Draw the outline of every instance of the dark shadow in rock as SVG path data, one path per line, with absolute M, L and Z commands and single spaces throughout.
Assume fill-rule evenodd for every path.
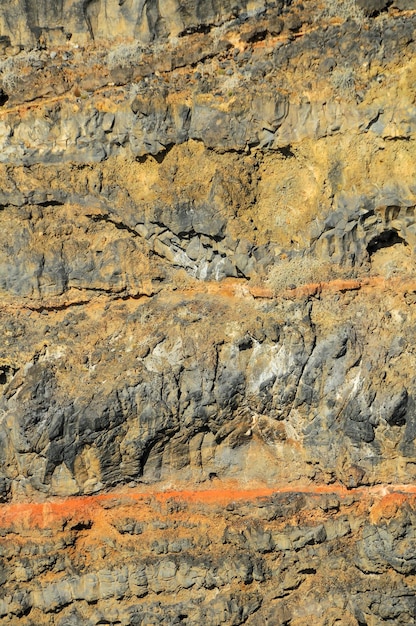
M 397 231 L 391 229 L 385 231 L 371 239 L 367 246 L 367 251 L 370 257 L 376 252 L 381 249 L 390 247 L 396 244 L 403 244 L 406 246 L 408 245 L 406 241 L 399 235 Z
M 17 369 L 10 366 L 5 365 L 0 368 L 0 385 L 3 385 L 8 383 L 12 379 L 14 375 L 17 371 Z
M 0 90 L 0 107 L 5 105 L 8 100 L 9 100 L 9 96 L 1 89 Z
M 287 158 L 294 157 L 295 155 L 291 148 L 291 145 L 287 145 L 289 146 L 285 146 L 278 148 L 278 152 L 280 152 L 283 156 Z
M 166 157 L 175 146 L 174 142 L 165 146 L 161 151 L 155 154 L 148 153 L 143 155 L 137 156 L 135 158 L 137 162 L 141 163 L 145 163 L 149 158 L 155 160 L 159 164 L 163 163 L 163 162 Z

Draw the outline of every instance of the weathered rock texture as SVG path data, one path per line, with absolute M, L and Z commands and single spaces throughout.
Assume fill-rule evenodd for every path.
M 413 624 L 416 615 L 415 582 L 415 495 L 370 493 L 358 489 L 354 494 L 336 488 L 334 493 L 304 491 L 269 494 L 266 489 L 239 491 L 234 484 L 233 488 L 190 493 L 170 492 L 156 496 L 123 494 L 73 499 L 71 503 L 3 506 L 0 551 L 3 566 L 0 617 L 5 624 L 56 624 L 60 626 L 107 624 L 149 624 L 237 625 L 292 624 L 297 626 L 339 624 Z
M 411 0 L 269 2 L 265 0 L 162 1 L 66 0 L 54 3 L 17 0 L 0 6 L 0 274 L 2 343 L 0 349 L 0 483 L 5 512 L 17 502 L 70 498 L 146 486 L 150 497 L 169 486 L 210 484 L 261 485 L 273 490 L 290 483 L 296 508 L 271 516 L 255 499 L 242 508 L 234 525 L 220 497 L 216 509 L 201 501 L 193 514 L 203 516 L 189 532 L 179 513 L 166 521 L 152 500 L 149 513 L 169 530 L 153 551 L 136 506 L 123 523 L 124 505 L 115 495 L 114 514 L 101 528 L 97 521 L 50 521 L 37 530 L 18 516 L 15 528 L 4 521 L 5 545 L 12 545 L 0 597 L 0 619 L 13 624 L 223 624 L 415 624 L 413 532 L 414 502 L 404 488 L 416 480 L 416 313 L 415 42 L 416 4 Z M 360 501 L 377 508 L 377 484 L 396 485 L 402 506 L 389 508 L 389 519 L 367 518 Z M 298 495 L 307 484 L 351 489 L 351 496 L 326 509 L 319 497 Z M 78 547 L 86 538 L 88 558 Z M 205 541 L 213 532 L 214 549 Z

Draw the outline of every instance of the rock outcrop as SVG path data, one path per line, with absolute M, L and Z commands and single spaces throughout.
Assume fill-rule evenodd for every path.
M 3 578 L 0 617 L 4 623 L 73 625 L 118 624 L 204 624 L 215 626 L 219 624 L 309 624 L 412 624 L 415 617 L 414 579 L 415 495 L 338 490 L 333 493 L 291 492 L 270 494 L 263 490 L 238 491 L 234 484 L 229 491 L 212 489 L 193 493 L 168 492 L 160 496 L 123 494 L 74 499 L 70 505 L 61 503 L 6 506 L 1 519 L 4 538 L 0 539 Z M 21 535 L 18 545 L 11 539 L 16 533 Z
M 0 480 L 3 516 L 5 574 L 0 599 L 0 619 L 11 624 L 187 623 L 226 624 L 411 624 L 416 618 L 412 589 L 416 566 L 411 552 L 414 499 L 406 487 L 416 479 L 415 357 L 416 303 L 415 42 L 416 3 L 410 1 L 288 1 L 64 0 L 54 3 L 17 0 L 0 7 L 0 274 L 2 343 L 0 350 Z M 159 509 L 158 493 L 176 486 L 192 490 L 211 485 L 219 499 L 215 506 L 202 500 L 193 508 L 182 494 L 169 513 Z M 253 497 L 234 511 L 233 496 L 219 497 L 231 479 L 235 493 L 245 485 L 292 492 L 283 503 L 268 490 L 267 503 Z M 68 511 L 39 524 L 30 508 L 12 524 L 6 513 L 20 506 L 52 507 L 56 497 L 68 499 Z M 93 502 L 93 517 L 72 518 L 71 504 Z M 149 497 L 144 514 L 129 500 L 144 490 Z M 112 490 L 114 516 L 98 500 Z M 333 495 L 304 495 L 306 486 Z M 10 536 L 19 537 L 15 550 L 7 553 Z M 395 492 L 379 503 L 384 488 Z

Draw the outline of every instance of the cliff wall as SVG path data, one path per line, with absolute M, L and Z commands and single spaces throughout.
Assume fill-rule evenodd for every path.
M 0 598 L 0 618 L 7 624 L 185 623 L 230 624 L 409 624 L 415 621 L 413 536 L 414 496 L 410 487 L 416 479 L 415 354 L 416 313 L 415 42 L 416 4 L 411 0 L 341 2 L 120 0 L 16 2 L 0 6 L 0 274 L 2 342 L 0 348 L 0 465 L 4 574 Z M 175 489 L 171 511 L 159 507 L 164 492 Z M 282 514 L 264 512 L 282 498 Z M 27 550 L 36 557 L 30 567 L 20 560 Z M 224 550 L 230 562 L 227 575 L 220 569 Z M 176 532 L 183 538 L 180 549 L 170 547 Z M 213 495 L 193 501 L 189 491 Z

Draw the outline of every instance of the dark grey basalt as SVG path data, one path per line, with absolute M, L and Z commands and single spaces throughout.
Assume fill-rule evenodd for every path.
M 215 343 L 208 349 L 198 345 L 192 337 L 210 312 L 202 303 L 198 315 L 188 328 L 182 320 L 180 340 L 175 343 L 167 326 L 163 335 L 148 336 L 143 358 L 138 361 L 129 353 L 110 352 L 101 341 L 86 362 L 100 378 L 116 364 L 120 372 L 134 370 L 125 381 L 117 379 L 104 395 L 97 395 L 93 383 L 69 393 L 60 387 L 57 368 L 65 367 L 63 360 L 31 362 L 22 369 L 17 366 L 13 378 L 5 385 L 1 408 L 10 419 L 2 423 L 0 435 L 3 442 L 2 475 L 6 495 L 11 483 L 22 489 L 30 488 L 53 494 L 52 476 L 59 468 L 66 467 L 71 475 L 75 472 L 75 459 L 93 444 L 100 461 L 101 481 L 104 486 L 142 478 L 148 482 L 159 481 L 178 469 L 207 478 L 209 473 L 232 475 L 239 471 L 254 435 L 272 448 L 293 424 L 304 443 L 309 458 L 322 471 L 336 472 L 348 486 L 357 481 L 376 481 L 376 466 L 388 460 L 383 451 L 385 432 L 391 431 L 404 458 L 413 459 L 414 410 L 414 380 L 405 375 L 400 387 L 377 388 L 378 377 L 394 357 L 389 344 L 379 345 L 377 351 L 363 343 L 364 328 L 358 334 L 350 325 L 340 329 L 331 337 L 319 336 L 310 318 L 311 304 L 303 304 L 303 320 L 282 325 L 281 320 L 296 305 L 289 303 L 272 311 L 259 307 L 258 318 L 264 328 L 263 334 L 247 322 L 233 341 Z M 360 468 L 355 478 L 337 467 L 338 457 L 348 441 L 352 442 L 350 463 Z M 270 476 L 280 471 L 278 461 L 276 467 L 269 466 Z M 179 309 L 172 308 L 172 320 L 178 320 Z M 74 482 L 74 489 L 82 492 L 83 486 Z M 21 467 L 18 479 L 13 467 Z M 49 327 L 49 337 L 56 331 Z M 363 374 L 372 371 L 371 379 Z M 147 306 L 150 314 L 154 304 Z

